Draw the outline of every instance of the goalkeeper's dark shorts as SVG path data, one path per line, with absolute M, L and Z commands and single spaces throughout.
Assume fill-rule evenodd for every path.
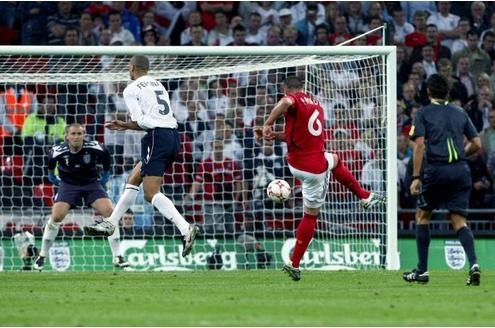
M 421 194 L 418 198 L 417 203 L 418 207 L 424 210 L 429 211 L 442 207 L 447 209 L 451 212 L 467 217 L 467 212 L 472 184 L 471 179 L 471 173 L 468 164 L 464 161 L 460 161 L 452 164 L 436 165 L 426 165 L 423 172 L 422 183 L 422 190 Z
M 97 181 L 84 185 L 75 185 L 71 184 L 61 181 L 58 191 L 54 198 L 54 202 L 65 202 L 69 204 L 73 207 L 86 205 L 87 206 L 91 205 L 95 200 L 102 198 L 109 198 L 105 190 L 99 182 Z
M 149 130 L 145 136 L 141 139 L 141 159 L 142 163 L 141 172 L 141 176 L 157 176 L 162 177 L 167 169 L 175 160 L 179 151 L 180 143 L 180 136 L 176 129 L 164 128 L 154 128 L 156 129 Z

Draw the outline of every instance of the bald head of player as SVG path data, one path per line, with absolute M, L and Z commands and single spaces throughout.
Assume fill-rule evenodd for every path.
M 147 57 L 146 56 L 136 55 L 131 58 L 129 65 L 129 71 L 131 80 L 135 80 L 140 77 L 147 74 L 147 73 L 149 69 L 149 61 Z
M 284 92 L 287 93 L 298 91 L 303 89 L 303 85 L 302 82 L 297 76 L 293 75 L 292 76 L 288 76 L 284 82 Z

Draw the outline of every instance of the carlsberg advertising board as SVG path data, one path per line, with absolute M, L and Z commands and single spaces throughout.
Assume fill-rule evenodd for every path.
M 262 243 L 265 253 L 269 254 L 270 262 L 263 262 L 264 266 L 259 266 L 260 262 L 259 254 L 251 251 L 246 252 L 245 247 L 233 240 L 204 239 L 196 241 L 193 252 L 185 258 L 181 257 L 183 243 L 178 239 L 161 239 L 145 239 L 123 240 L 121 244 L 122 254 L 130 264 L 129 271 L 162 271 L 207 270 L 210 258 L 221 258 L 221 264 L 216 267 L 224 270 L 251 269 L 258 268 L 281 269 L 284 262 L 288 261 L 295 244 L 295 238 L 258 240 Z M 381 249 L 379 239 L 361 240 L 344 239 L 337 241 L 321 241 L 314 239 L 310 245 L 301 262 L 301 268 L 313 270 L 327 270 L 378 269 L 383 265 L 385 249 Z M 45 271 L 54 271 L 58 272 L 115 270 L 112 263 L 112 257 L 108 242 L 104 239 L 62 239 L 56 241 L 50 251 L 50 258 L 45 263 Z M 429 267 L 433 269 L 454 270 L 464 270 L 468 265 L 461 245 L 454 239 L 433 239 L 430 246 Z M 0 271 L 18 270 L 23 266 L 19 252 L 12 238 L 0 239 Z M 495 269 L 495 239 L 477 239 L 476 244 L 479 261 L 486 269 Z M 401 269 L 412 269 L 417 263 L 415 239 L 399 239 Z M 38 238 L 36 246 L 42 242 Z

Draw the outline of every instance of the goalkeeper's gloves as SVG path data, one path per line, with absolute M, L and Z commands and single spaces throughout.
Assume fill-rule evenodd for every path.
M 101 173 L 99 182 L 105 189 L 106 184 L 109 180 L 110 176 L 110 172 L 109 171 L 105 171 Z
M 57 186 L 60 184 L 60 178 L 53 173 L 54 172 L 49 172 L 48 176 L 48 180 L 53 184 Z

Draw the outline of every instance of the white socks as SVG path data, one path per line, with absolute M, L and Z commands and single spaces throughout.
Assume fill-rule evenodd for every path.
M 119 226 L 119 221 L 127 210 L 129 209 L 134 202 L 137 195 L 139 191 L 139 186 L 135 186 L 130 184 L 126 184 L 125 189 L 122 195 L 115 206 L 109 219 L 112 224 L 116 226 L 116 231 Z
M 39 255 L 43 257 L 47 257 L 49 250 L 53 244 L 56 237 L 58 233 L 61 223 L 61 222 L 55 223 L 51 218 L 47 223 L 44 229 L 44 233 L 43 233 L 41 250 Z
M 139 191 L 139 187 L 131 184 L 126 184 L 125 189 L 122 195 L 119 199 L 113 210 L 111 216 L 107 219 L 115 226 L 115 230 L 112 235 L 108 237 L 108 241 L 112 252 L 113 257 L 121 256 L 120 247 L 120 239 L 119 222 L 122 217 L 127 210 L 131 207 L 134 202 Z
M 184 218 L 177 210 L 171 201 L 171 200 L 161 193 L 156 193 L 152 199 L 151 204 L 157 208 L 161 214 L 175 224 L 183 237 L 189 230 L 189 224 Z
M 117 226 L 113 234 L 107 238 L 111 249 L 113 259 L 114 258 L 120 256 L 121 256 L 120 247 L 120 234 L 119 227 Z

